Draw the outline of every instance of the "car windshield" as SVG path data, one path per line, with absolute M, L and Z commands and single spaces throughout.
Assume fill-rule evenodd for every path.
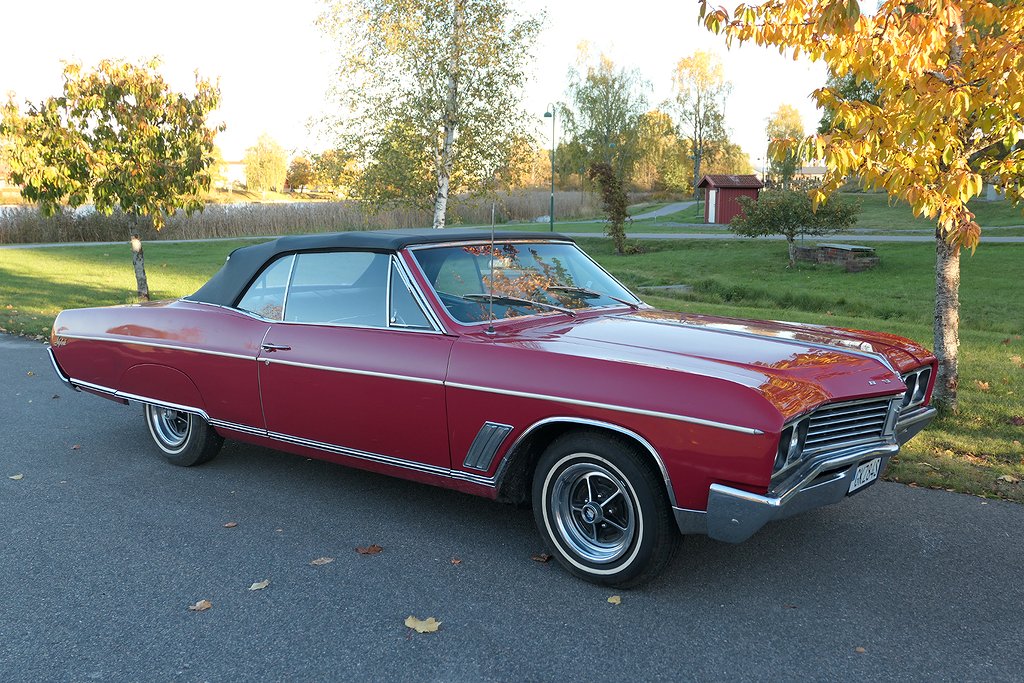
M 592 308 L 627 305 L 636 308 L 641 302 L 573 244 L 539 242 L 533 243 L 497 242 L 492 244 L 436 247 L 417 249 L 413 253 L 426 277 L 451 316 L 459 322 L 472 323 L 489 320 L 491 310 L 495 320 L 529 315 L 569 313 Z

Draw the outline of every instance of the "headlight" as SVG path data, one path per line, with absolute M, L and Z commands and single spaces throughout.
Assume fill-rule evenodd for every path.
M 901 409 L 913 408 L 924 403 L 931 377 L 932 371 L 931 366 L 927 366 L 915 370 L 901 377 L 907 388 L 901 404 Z
M 809 423 L 809 419 L 805 417 L 784 428 L 781 434 L 773 470 L 773 475 L 792 466 L 800 461 L 807 435 Z

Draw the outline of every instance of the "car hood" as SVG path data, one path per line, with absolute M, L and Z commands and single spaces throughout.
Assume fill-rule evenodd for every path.
M 625 314 L 580 317 L 567 323 L 543 325 L 518 332 L 506 341 L 544 347 L 548 351 L 656 367 L 728 379 L 761 392 L 788 418 L 828 401 L 862 398 L 897 393 L 905 388 L 898 373 L 933 360 L 924 348 L 906 339 L 886 334 L 783 322 L 757 321 L 644 309 Z

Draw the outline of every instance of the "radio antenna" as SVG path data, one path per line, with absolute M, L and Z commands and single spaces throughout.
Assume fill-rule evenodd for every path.
M 491 216 L 491 221 L 490 244 L 489 254 L 490 272 L 488 286 L 488 320 L 489 324 L 486 333 L 490 335 L 495 334 L 493 323 L 494 319 L 493 312 L 493 298 L 494 268 L 495 250 L 494 246 L 495 240 L 495 204 L 492 199 Z

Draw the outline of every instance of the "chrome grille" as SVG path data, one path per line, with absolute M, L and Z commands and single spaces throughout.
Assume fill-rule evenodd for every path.
M 810 416 L 807 438 L 804 449 L 805 453 L 827 449 L 835 449 L 856 443 L 882 439 L 891 403 L 892 397 L 881 398 L 827 405 L 820 408 Z

